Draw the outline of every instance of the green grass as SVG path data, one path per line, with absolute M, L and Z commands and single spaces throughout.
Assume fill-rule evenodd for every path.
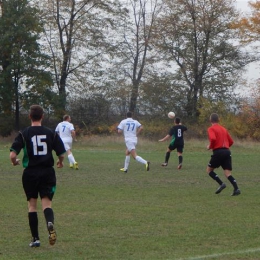
M 131 159 L 129 170 L 126 175 L 118 170 L 123 166 L 125 146 L 122 137 L 91 137 L 74 143 L 73 152 L 81 168 L 77 171 L 69 169 L 66 158 L 66 167 L 57 170 L 57 189 L 53 202 L 58 240 L 54 247 L 48 245 L 47 233 L 39 202 L 39 225 L 41 248 L 29 249 L 30 235 L 27 216 L 27 202 L 21 185 L 22 166 L 12 167 L 9 160 L 9 149 L 11 142 L 7 140 L 0 142 L 0 185 L 1 189 L 0 204 L 0 259 L 79 259 L 162 260 L 171 259 L 182 260 L 215 259 L 228 260 L 239 259 L 244 260 L 259 259 L 260 249 L 259 241 L 260 233 L 260 220 L 259 158 L 260 146 L 256 143 L 236 143 L 232 149 L 233 163 L 233 174 L 239 184 L 242 194 L 236 197 L 231 197 L 232 189 L 230 183 L 226 181 L 221 169 L 216 171 L 228 186 L 220 195 L 214 195 L 217 185 L 205 172 L 211 153 L 205 149 L 207 141 L 186 140 L 183 170 L 177 171 L 177 156 L 175 151 L 172 152 L 169 165 L 165 168 L 161 167 L 168 143 L 159 143 L 155 140 L 146 141 L 141 138 L 137 147 L 138 154 L 151 162 L 151 172 L 146 172 L 144 166 Z

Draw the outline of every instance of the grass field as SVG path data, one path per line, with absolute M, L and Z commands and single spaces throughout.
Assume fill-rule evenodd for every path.
M 146 172 L 144 166 L 131 159 L 129 170 L 127 174 L 118 171 L 123 166 L 125 146 L 122 137 L 91 137 L 74 143 L 73 152 L 81 168 L 77 171 L 69 168 L 66 158 L 66 167 L 57 170 L 57 189 L 53 203 L 58 239 L 54 247 L 49 246 L 47 232 L 39 203 L 39 225 L 41 248 L 29 248 L 30 236 L 27 217 L 27 205 L 21 182 L 22 166 L 12 167 L 9 160 L 9 148 L 12 142 L 5 140 L 0 143 L 0 185 L 1 189 L 0 204 L 0 259 L 77 259 L 164 260 L 182 260 L 216 259 L 227 260 L 240 259 L 245 260 L 260 259 L 260 190 L 259 185 L 260 145 L 256 143 L 236 143 L 232 149 L 233 163 L 233 174 L 237 181 L 241 190 L 241 196 L 231 197 L 232 188 L 229 182 L 225 180 L 221 168 L 215 172 L 227 183 L 227 188 L 219 195 L 214 194 L 218 186 L 206 173 L 205 169 L 211 153 L 205 149 L 207 141 L 186 140 L 183 169 L 177 170 L 177 156 L 175 150 L 171 155 L 170 162 L 167 168 L 161 168 L 168 142 L 160 143 L 155 140 L 146 141 L 141 138 L 137 147 L 138 154 L 151 162 L 151 172 Z

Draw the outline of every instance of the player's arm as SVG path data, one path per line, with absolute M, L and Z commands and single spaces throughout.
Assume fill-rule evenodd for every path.
M 123 129 L 124 127 L 122 123 L 122 122 L 118 125 L 117 129 L 117 133 L 120 134 L 124 133 L 123 132 Z
M 59 124 L 58 124 L 55 130 L 56 133 L 59 134 Z
M 19 132 L 19 133 L 16 137 L 10 149 L 10 159 L 13 166 L 19 165 L 20 163 L 20 159 L 17 158 L 17 156 L 20 152 L 24 145 L 24 138 L 21 132 Z
M 66 153 L 66 152 L 63 141 L 62 140 L 59 135 L 55 134 L 54 135 L 54 143 L 53 150 L 55 151 L 58 158 L 57 164 L 57 168 L 61 168 L 63 167 L 63 163 L 64 157 Z
M 208 146 L 207 147 L 208 150 L 213 149 L 215 145 L 216 141 L 216 136 L 214 131 L 210 128 L 208 130 L 208 134 L 209 142 L 210 142 Z
M 234 142 L 232 138 L 228 132 L 227 131 L 227 136 L 229 144 L 229 147 L 233 145 Z
M 141 124 L 137 129 L 136 135 L 138 136 L 141 132 L 143 130 L 143 126 Z
M 11 151 L 10 154 L 10 159 L 13 166 L 19 165 L 20 164 L 20 160 L 18 158 L 17 160 L 17 155 L 15 151 Z
M 72 138 L 75 139 L 76 139 L 76 134 L 75 130 L 72 130 L 71 133 Z
M 64 154 L 60 155 L 59 154 L 57 164 L 57 168 L 62 168 L 63 166 Z
M 165 137 L 157 141 L 162 142 L 163 142 L 169 139 L 170 137 L 170 135 L 168 133 Z

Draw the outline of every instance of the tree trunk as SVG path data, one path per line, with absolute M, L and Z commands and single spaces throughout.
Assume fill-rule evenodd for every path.
M 134 84 L 133 85 L 133 86 L 131 94 L 130 102 L 129 107 L 129 111 L 134 112 L 136 111 L 136 107 L 138 95 L 139 85 L 140 84 L 136 83 Z

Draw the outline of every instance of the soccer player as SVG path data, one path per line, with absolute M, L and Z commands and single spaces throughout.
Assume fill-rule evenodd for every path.
M 184 139 L 183 135 L 186 130 L 187 132 L 187 127 L 181 124 L 181 119 L 177 117 L 176 117 L 174 121 L 175 125 L 171 128 L 168 134 L 163 138 L 159 140 L 159 142 L 163 142 L 167 140 L 171 137 L 172 137 L 172 139 L 170 143 L 166 152 L 165 158 L 165 162 L 160 165 L 166 167 L 167 165 L 170 157 L 170 153 L 174 150 L 176 149 L 177 151 L 178 159 L 179 163 L 177 169 L 181 169 L 182 168 L 183 158 L 182 153 L 183 155 L 184 143 Z
M 28 212 L 29 226 L 31 231 L 32 239 L 29 245 L 31 247 L 40 247 L 40 239 L 38 229 L 37 202 L 38 196 L 41 198 L 42 209 L 44 214 L 49 234 L 49 244 L 54 245 L 56 241 L 56 233 L 54 227 L 54 213 L 52 209 L 52 201 L 56 187 L 56 177 L 54 167 L 54 159 L 52 153 L 53 149 L 58 157 L 57 167 L 62 169 L 63 165 L 64 155 L 66 152 L 64 145 L 58 134 L 53 131 L 52 130 L 41 125 L 43 117 L 43 110 L 41 106 L 37 105 L 31 105 L 29 115 L 32 125 L 19 132 L 10 149 L 10 159 L 13 166 L 19 165 L 20 163 L 17 157 L 22 149 L 24 153 L 22 162 L 24 168 L 22 179 L 23 186 L 28 202 Z
M 143 129 L 141 123 L 136 120 L 135 121 L 132 117 L 132 112 L 127 112 L 127 118 L 121 121 L 117 128 L 119 134 L 123 133 L 125 140 L 126 147 L 126 151 L 125 153 L 126 155 L 125 159 L 124 168 L 119 169 L 127 174 L 129 164 L 130 162 L 130 154 L 137 161 L 143 164 L 145 164 L 146 170 L 149 171 L 150 167 L 150 162 L 145 160 L 141 157 L 137 155 L 136 151 L 136 147 L 138 140 L 137 136 L 138 136 Z
M 224 189 L 226 188 L 226 184 L 222 182 L 222 181 L 214 171 L 214 169 L 221 166 L 227 179 L 228 179 L 233 186 L 234 190 L 231 196 L 236 196 L 241 193 L 239 189 L 236 181 L 232 175 L 231 176 L 232 166 L 231 153 L 229 148 L 233 145 L 233 140 L 227 130 L 223 126 L 219 125 L 219 115 L 213 112 L 210 116 L 210 121 L 212 125 L 208 128 L 208 132 L 209 144 L 207 147 L 208 150 L 213 149 L 213 154 L 211 158 L 207 167 L 207 172 L 211 178 L 217 182 L 220 186 L 215 193 L 218 194 Z
M 76 133 L 74 127 L 74 126 L 71 122 L 71 117 L 68 115 L 64 115 L 63 118 L 63 122 L 60 122 L 57 126 L 55 131 L 59 134 L 64 144 L 67 154 L 69 162 L 69 167 L 78 170 L 78 164 L 75 159 L 72 153 L 72 145 L 73 139 L 77 138 L 76 137 Z

